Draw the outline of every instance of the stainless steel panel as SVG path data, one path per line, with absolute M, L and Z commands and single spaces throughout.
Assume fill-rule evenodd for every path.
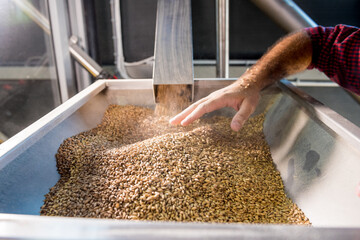
M 155 57 L 153 77 L 154 81 L 154 85 L 167 84 L 193 84 L 193 55 L 191 21 L 191 4 L 190 0 L 177 1 L 171 0 L 159 0 L 157 8 L 156 33 L 155 40 Z
M 283 179 L 287 192 L 311 220 L 315 226 L 360 227 L 360 199 L 357 190 L 360 179 L 359 171 L 360 167 L 360 129 L 352 123 L 326 107 L 319 102 L 287 83 L 280 86 L 286 94 L 282 94 L 267 115 L 264 130 L 266 137 L 271 149 L 273 159 Z

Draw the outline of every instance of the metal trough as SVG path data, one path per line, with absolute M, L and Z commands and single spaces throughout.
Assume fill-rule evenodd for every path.
M 216 224 L 120 221 L 99 219 L 85 219 L 37 216 L 43 203 L 44 196 L 59 178 L 56 167 L 55 154 L 62 141 L 71 136 L 94 127 L 100 122 L 104 112 L 109 104 L 130 104 L 154 107 L 153 84 L 151 79 L 143 80 L 99 80 L 12 138 L 0 145 L 0 238 L 44 238 L 48 239 L 61 238 L 98 238 L 107 239 L 116 237 L 157 239 L 162 238 L 231 238 L 246 237 L 270 239 L 304 239 L 311 239 L 317 237 L 330 239 L 347 238 L 355 238 L 360 235 L 360 199 L 356 190 L 360 181 L 360 129 L 342 117 L 288 83 L 284 81 L 263 91 L 261 101 L 256 112 L 261 112 L 270 104 L 270 109 L 266 116 L 264 131 L 271 150 L 274 161 L 281 173 L 287 192 L 305 213 L 313 224 L 313 227 L 278 225 Z M 229 84 L 230 80 L 194 80 L 194 99 L 198 99 L 213 91 Z

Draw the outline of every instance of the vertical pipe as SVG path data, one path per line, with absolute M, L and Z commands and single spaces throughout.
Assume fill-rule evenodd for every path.
M 48 21 L 49 31 L 44 31 L 43 33 L 45 41 L 45 44 L 48 62 L 49 69 L 48 71 L 50 75 L 51 89 L 52 94 L 54 102 L 54 106 L 58 106 L 61 104 L 61 100 L 59 88 L 59 83 L 57 77 L 57 71 L 55 67 L 55 55 L 54 51 L 53 44 L 50 33 L 50 25 L 49 20 L 50 16 L 49 11 L 48 1 L 44 0 L 45 1 L 40 1 L 40 7 L 39 9 L 41 13 L 45 16 Z
M 126 79 L 130 78 L 127 73 L 125 66 L 125 61 L 123 51 L 122 34 L 120 4 L 120 0 L 111 0 L 110 3 L 111 11 L 112 33 L 113 37 L 114 49 L 115 64 L 119 73 L 121 77 Z
M 71 29 L 71 34 L 77 36 L 77 43 L 86 53 L 88 48 L 87 45 L 86 27 L 85 16 L 84 5 L 85 3 L 81 0 L 76 1 L 68 0 L 68 5 Z M 89 73 L 83 67 L 77 63 L 75 63 L 74 68 L 78 89 L 80 91 L 84 89 L 90 85 L 91 81 Z
M 219 78 L 229 78 L 229 0 L 216 0 L 216 30 L 217 36 L 216 40 L 217 45 L 216 64 L 216 76 Z
M 98 33 L 97 35 L 98 29 L 97 31 L 96 17 L 95 8 L 96 8 L 95 4 L 95 0 L 87 0 L 85 5 L 84 3 L 84 10 L 86 13 L 84 16 L 87 27 L 86 30 L 87 37 L 88 43 L 87 41 L 88 47 L 88 52 L 91 57 L 97 62 L 101 62 L 100 59 L 98 52 L 99 52 L 98 41 Z
M 68 19 L 66 1 L 48 0 L 50 17 L 50 27 L 52 35 L 53 45 L 54 49 L 56 66 L 59 84 L 61 101 L 64 102 L 74 95 L 76 94 L 77 90 L 75 82 L 73 78 L 73 72 L 68 40 L 70 31 L 67 19 Z

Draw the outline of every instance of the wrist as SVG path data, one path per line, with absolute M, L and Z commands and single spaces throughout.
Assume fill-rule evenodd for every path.
M 262 86 L 261 81 L 261 79 L 259 79 L 259 75 L 254 73 L 253 68 L 249 69 L 240 77 L 238 79 L 234 84 L 240 89 L 245 92 L 253 93 L 255 92 L 259 92 L 266 86 Z

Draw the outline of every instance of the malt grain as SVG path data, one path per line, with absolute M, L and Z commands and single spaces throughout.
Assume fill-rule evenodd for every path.
M 229 126 L 231 119 L 219 116 L 208 119 L 199 120 L 190 126 L 184 127 L 169 126 L 167 117 L 155 117 L 153 110 L 134 106 L 121 106 L 111 105 L 107 110 L 102 121 L 96 128 L 69 138 L 62 143 L 56 155 L 58 170 L 61 176 L 60 181 L 49 192 L 41 209 L 41 215 L 145 220 L 212 222 L 271 223 L 311 224 L 303 212 L 286 196 L 282 180 L 272 161 L 271 155 L 263 133 L 264 114 L 250 119 L 239 133 L 232 131 Z

